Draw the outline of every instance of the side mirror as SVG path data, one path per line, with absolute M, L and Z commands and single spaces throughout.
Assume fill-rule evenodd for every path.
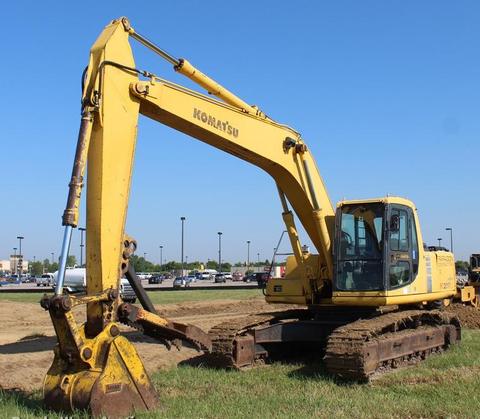
M 399 215 L 395 214 L 391 216 L 390 221 L 390 230 L 391 232 L 395 232 L 399 231 L 400 220 Z

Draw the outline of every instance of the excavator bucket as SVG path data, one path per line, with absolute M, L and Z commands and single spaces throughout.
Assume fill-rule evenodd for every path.
M 140 411 L 155 409 L 159 403 L 155 389 L 134 346 L 124 337 L 120 335 L 118 324 L 114 321 L 110 322 L 93 338 L 86 332 L 88 324 L 78 325 L 71 308 L 96 300 L 102 301 L 107 305 L 116 301 L 117 293 L 111 290 L 98 296 L 75 297 L 66 295 L 44 296 L 41 302 L 42 307 L 49 311 L 58 340 L 53 362 L 44 380 L 44 400 L 47 407 L 57 411 L 71 411 L 77 409 L 86 409 L 94 416 L 125 417 Z M 173 322 L 147 310 L 124 303 L 118 307 L 118 319 L 123 322 L 166 344 L 179 347 L 182 341 L 188 342 L 199 349 L 210 350 L 211 342 L 207 333 L 192 325 Z M 146 295 L 136 290 L 143 304 L 153 310 L 153 305 Z
M 44 385 L 44 399 L 46 407 L 58 411 L 71 411 L 77 409 L 86 409 L 94 416 L 105 415 L 109 417 L 127 416 L 139 411 L 149 410 L 158 406 L 158 398 L 153 385 L 134 347 L 126 338 L 122 336 L 116 323 L 112 322 L 99 334 L 91 339 L 86 335 L 84 326 L 77 327 L 70 308 L 69 297 L 60 296 L 42 299 L 42 306 L 49 310 L 58 337 L 58 341 L 53 362 L 45 378 Z

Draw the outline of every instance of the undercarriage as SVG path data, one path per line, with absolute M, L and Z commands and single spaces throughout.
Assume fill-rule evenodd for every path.
M 346 309 L 331 308 L 314 312 L 307 309 L 249 316 L 220 324 L 211 329 L 209 333 L 212 343 L 212 351 L 211 362 L 218 366 L 237 369 L 249 368 L 258 363 L 268 362 L 280 354 L 285 358 L 289 349 L 297 348 L 296 352 L 288 352 L 294 356 L 299 356 L 303 350 L 313 350 L 318 357 L 323 359 L 327 373 L 341 379 L 357 381 L 367 381 L 375 375 L 401 366 L 414 364 L 434 353 L 440 352 L 461 339 L 461 330 L 459 321 L 455 316 L 439 310 L 400 310 L 394 311 Z

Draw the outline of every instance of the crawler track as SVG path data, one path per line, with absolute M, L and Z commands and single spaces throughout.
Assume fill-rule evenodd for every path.
M 328 339 L 324 360 L 328 372 L 336 376 L 349 380 L 366 381 L 375 374 L 406 364 L 413 364 L 423 359 L 432 353 L 441 351 L 460 340 L 460 323 L 456 317 L 444 312 L 415 310 L 417 311 L 402 311 L 364 320 L 359 320 L 335 329 Z
M 264 338 L 269 335 L 268 330 L 289 322 L 303 329 L 307 323 L 310 328 L 312 342 L 318 343 L 315 337 L 325 333 L 326 340 L 324 361 L 328 372 L 342 379 L 360 381 L 367 381 L 374 375 L 403 365 L 416 363 L 433 353 L 442 351 L 450 345 L 460 340 L 460 324 L 457 317 L 446 312 L 415 310 L 394 312 L 386 314 L 378 314 L 366 319 L 350 321 L 347 317 L 331 319 L 318 320 L 310 318 L 307 310 L 292 310 L 287 312 L 253 315 L 223 323 L 212 328 L 209 333 L 212 343 L 211 362 L 216 366 L 239 369 L 253 366 L 256 362 L 268 359 L 268 352 L 262 344 L 266 342 Z M 299 343 L 309 341 L 303 336 L 299 336 Z M 272 333 L 272 342 L 279 342 Z

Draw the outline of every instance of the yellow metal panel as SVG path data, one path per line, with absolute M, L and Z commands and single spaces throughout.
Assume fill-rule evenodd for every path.
M 118 288 L 120 273 L 119 269 L 133 162 L 139 105 L 137 100 L 129 94 L 129 84 L 138 78 L 131 73 L 106 64 L 103 68 L 103 83 L 101 87 L 101 95 L 100 110 L 94 114 L 94 122 L 88 158 L 87 199 L 87 243 L 86 247 L 87 285 L 88 295 L 100 292 L 110 287 Z M 121 24 L 116 23 L 107 27 L 92 48 L 90 62 L 99 64 L 104 61 L 112 61 L 134 67 L 134 61 L 128 41 L 128 35 Z M 89 305 L 89 318 L 98 329 L 98 319 L 101 315 L 101 304 Z M 89 72 L 91 78 L 92 68 Z

